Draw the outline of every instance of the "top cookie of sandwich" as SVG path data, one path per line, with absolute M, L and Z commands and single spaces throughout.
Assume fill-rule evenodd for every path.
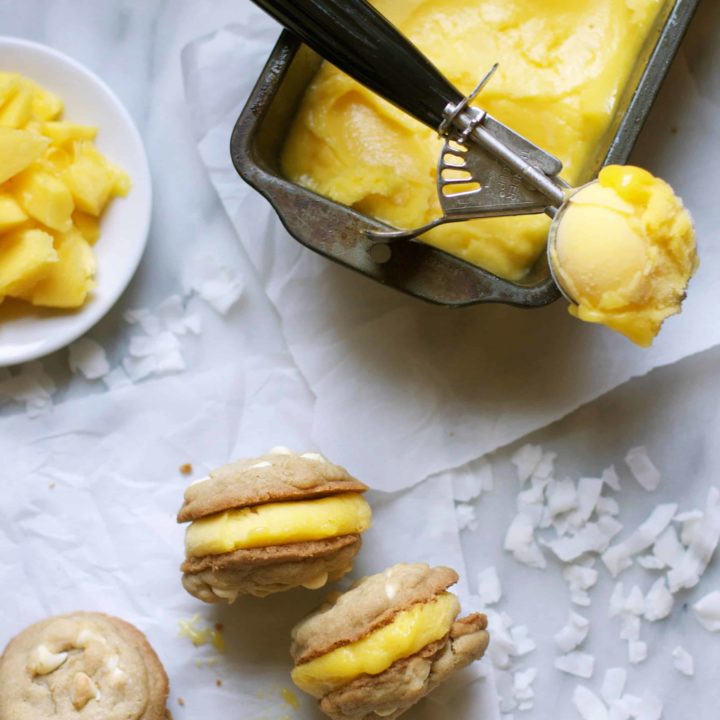
M 294 454 L 283 448 L 279 448 L 259 457 L 240 460 L 212 471 L 208 477 L 189 486 L 185 492 L 183 505 L 178 515 L 178 522 L 192 521 L 227 510 L 290 500 L 298 500 L 350 492 L 363 493 L 369 488 L 349 474 L 343 467 L 333 464 L 317 453 Z
M 338 647 L 356 642 L 373 631 L 390 623 L 398 613 L 408 609 L 415 604 L 429 602 L 458 581 L 458 574 L 448 567 L 430 567 L 425 564 L 398 564 L 381 573 L 358 580 L 345 594 L 331 596 L 327 602 L 295 627 L 292 632 L 291 655 L 298 665 L 330 652 Z
M 0 660 L 0 720 L 164 720 L 170 716 L 167 712 L 168 680 L 160 661 L 142 633 L 131 625 L 119 619 L 98 613 L 82 613 L 50 618 L 30 626 L 9 643 Z

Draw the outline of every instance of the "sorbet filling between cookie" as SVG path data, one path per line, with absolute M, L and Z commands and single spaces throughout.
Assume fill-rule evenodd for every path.
M 359 493 L 346 493 L 313 500 L 274 503 L 228 511 L 195 521 L 187 528 L 185 541 L 187 557 L 197 557 L 221 554 L 243 549 L 249 549 L 319 540 L 363 532 L 370 526 L 371 508 Z
M 377 675 L 383 672 L 396 662 L 415 654 L 431 643 L 441 639 L 447 635 L 460 608 L 458 599 L 452 594 L 445 592 L 430 602 L 418 604 L 397 614 L 391 623 L 372 632 L 360 640 L 341 647 L 298 666 L 292 671 L 292 679 L 299 688 L 316 697 L 320 697 L 348 683 L 362 674 Z

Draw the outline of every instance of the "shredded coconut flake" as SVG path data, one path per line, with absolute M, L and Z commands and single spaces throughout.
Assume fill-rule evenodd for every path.
M 586 618 L 572 611 L 565 625 L 554 637 L 555 644 L 562 653 L 568 653 L 574 650 L 582 644 L 586 638 L 589 632 L 590 623 Z
M 69 356 L 68 358 L 70 370 L 75 373 L 80 372 L 87 379 L 92 380 L 96 380 L 101 378 L 109 372 L 110 368 L 105 351 L 99 343 L 89 338 L 81 338 L 69 346 Z
M 513 693 L 516 700 L 522 703 L 531 702 L 534 698 L 535 694 L 532 687 L 537 675 L 537 669 L 533 668 L 528 668 L 524 670 L 513 673 Z M 521 704 L 519 709 L 523 709 Z
M 182 298 L 178 295 L 172 295 L 164 300 L 158 307 L 158 315 L 167 330 L 175 334 L 181 336 L 188 333 L 199 334 L 202 327 L 202 321 L 200 315 L 196 314 L 188 314 L 184 306 Z
M 572 565 L 563 569 L 563 576 L 568 584 L 570 591 L 572 603 L 581 606 L 586 607 L 590 605 L 590 599 L 587 590 L 593 587 L 597 583 L 598 573 L 595 569 L 581 565 Z
M 129 354 L 123 361 L 123 366 L 131 379 L 136 382 L 152 375 L 163 375 L 184 370 L 186 366 L 180 350 L 180 344 L 176 336 L 168 331 L 162 331 L 156 335 L 136 336 L 130 339 Z
M 638 664 L 647 659 L 648 653 L 647 643 L 637 640 L 631 640 L 628 645 L 628 659 L 631 664 Z
M 529 635 L 529 631 L 526 625 L 518 625 L 511 628 L 510 633 L 516 648 L 515 655 L 519 656 L 523 656 L 535 650 L 537 646 L 534 640 Z
M 578 512 L 579 520 L 583 523 L 588 521 L 595 511 L 601 495 L 603 487 L 603 482 L 601 479 L 585 478 L 581 478 L 578 484 L 578 497 L 579 503 Z
M 214 258 L 207 256 L 199 261 L 193 269 L 191 278 L 189 283 L 191 288 L 196 291 L 201 298 L 222 315 L 226 315 L 241 297 L 244 289 L 243 284 L 237 276 L 237 272 L 226 266 L 219 264 Z
M 473 506 L 465 503 L 456 503 L 456 515 L 459 529 L 464 530 L 468 529 L 472 531 L 476 530 L 478 526 L 475 510 Z
M 645 619 L 651 622 L 655 622 L 666 618 L 671 614 L 674 604 L 674 600 L 673 596 L 669 591 L 664 577 L 660 577 L 653 585 L 645 598 L 645 606 L 644 615 Z
M 39 361 L 22 364 L 18 373 L 13 375 L 9 373 L 5 374 L 4 379 L 0 380 L 0 398 L 7 398 L 25 406 L 25 410 L 29 417 L 33 418 L 48 413 L 53 407 L 52 395 L 56 392 L 56 387 L 53 381 L 45 372 L 42 365 Z
M 625 461 L 638 483 L 648 492 L 655 491 L 659 485 L 661 477 L 659 472 L 648 456 L 646 448 L 642 446 L 630 449 L 626 457 Z
M 623 668 L 610 668 L 605 673 L 601 689 L 601 697 L 609 704 L 620 699 L 624 691 L 627 679 L 627 671 Z
M 531 518 L 523 513 L 519 513 L 515 517 L 507 531 L 503 548 L 511 553 L 516 560 L 531 567 L 543 569 L 546 567 L 546 560 L 539 546 L 535 540 L 533 523 Z
M 594 656 L 589 654 L 575 651 L 556 658 L 554 665 L 559 670 L 568 674 L 587 679 L 591 678 L 594 672 L 595 662 Z
M 513 678 L 510 672 L 496 669 L 495 674 L 495 682 L 499 700 L 500 710 L 503 713 L 507 713 L 517 708 L 517 703 L 514 696 Z M 504 717 L 513 717 L 512 715 L 508 716 L 504 714 Z
M 703 626 L 707 630 L 711 632 L 720 632 L 720 591 L 714 591 L 705 596 L 693 606 L 694 611 L 698 620 Z
M 633 615 L 642 616 L 645 611 L 645 598 L 640 588 L 636 584 L 632 589 L 625 603 L 625 611 Z
M 652 546 L 668 526 L 677 510 L 677 504 L 663 504 L 657 506 L 651 514 L 639 527 L 633 534 L 624 541 L 609 548 L 602 556 L 603 561 L 613 577 L 617 577 L 621 572 L 631 566 L 633 556 Z
M 575 689 L 572 701 L 583 720 L 609 720 L 608 711 L 601 699 L 586 687 L 578 685 Z
M 618 474 L 614 466 L 610 466 L 603 471 L 601 478 L 604 484 L 611 488 L 613 490 L 617 492 L 621 491 L 621 486 Z
M 564 537 L 551 541 L 540 541 L 545 545 L 550 548 L 560 560 L 567 563 L 575 560 L 588 553 L 602 553 L 608 546 L 611 538 L 609 534 L 611 527 L 599 523 L 588 523 L 574 535 L 570 537 Z M 618 532 L 613 527 L 612 532 Z
M 678 672 L 689 677 L 694 675 L 694 658 L 689 652 L 679 645 L 672 652 L 673 663 Z
M 660 700 L 651 693 L 647 692 L 642 697 L 626 694 L 616 703 L 616 707 L 625 713 L 625 717 L 633 718 L 636 720 L 660 720 L 662 716 L 663 706 Z
M 139 325 L 144 332 L 148 335 L 158 335 L 162 330 L 162 324 L 159 318 L 147 308 L 138 308 L 140 309 L 128 310 L 123 313 L 123 317 L 125 321 L 132 325 Z
M 626 613 L 621 616 L 620 639 L 630 642 L 638 641 L 640 637 L 641 623 L 640 616 Z
M 454 474 L 452 479 L 454 499 L 459 502 L 469 502 L 481 496 L 485 492 L 493 491 L 494 483 L 492 470 L 492 466 L 486 459 L 481 459 L 480 461 L 473 463 L 465 469 L 460 472 Z
M 482 605 L 487 606 L 495 604 L 502 598 L 502 590 L 500 580 L 496 568 L 492 566 L 478 573 L 478 596 Z
M 533 474 L 543 458 L 543 452 L 541 446 L 531 445 L 528 444 L 523 446 L 513 454 L 511 461 L 516 468 L 518 478 L 521 484 L 524 484 Z
M 104 375 L 102 379 L 104 383 L 109 390 L 112 390 L 131 385 L 132 381 L 128 376 L 123 367 L 119 366 L 114 368 Z
M 578 504 L 578 493 L 575 485 L 572 480 L 567 479 L 554 482 L 548 487 L 548 509 L 552 517 L 568 512 L 577 508 Z
M 620 510 L 618 502 L 613 498 L 601 496 L 597 501 L 596 508 L 598 515 L 606 515 L 617 516 Z
M 674 593 L 682 589 L 688 589 L 696 586 L 711 560 L 720 541 L 720 493 L 717 488 L 712 487 L 709 492 L 706 507 L 706 511 L 701 519 L 692 522 L 697 523 L 692 533 L 688 533 L 687 541 L 688 547 L 681 560 L 668 573 L 668 583 L 670 591 Z M 687 534 L 683 530 L 683 538 Z

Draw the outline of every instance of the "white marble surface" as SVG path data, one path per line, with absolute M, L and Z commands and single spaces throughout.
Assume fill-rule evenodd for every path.
M 238 375 L 247 375 L 246 358 L 274 353 L 288 359 L 279 320 L 219 203 L 198 156 L 183 93 L 180 52 L 190 41 L 237 21 L 243 0 L 0 0 L 0 32 L 45 42 L 79 59 L 106 80 L 130 109 L 144 138 L 153 170 L 155 205 L 151 238 L 145 261 L 118 308 L 91 333 L 118 363 L 133 331 L 122 319 L 122 310 L 139 306 L 154 307 L 173 292 L 184 292 L 186 259 L 208 253 L 218 255 L 244 278 L 248 290 L 226 319 L 192 298 L 189 302 L 203 314 L 204 330 L 199 337 L 182 340 L 188 371 L 184 377 L 207 377 L 222 359 L 218 383 L 236 377 L 223 371 L 237 357 Z M 660 499 L 680 502 L 683 510 L 700 506 L 709 486 L 720 476 L 720 457 L 715 439 L 720 429 L 717 410 L 719 350 L 712 350 L 624 385 L 552 426 L 537 432 L 531 439 L 560 452 L 559 470 L 574 477 L 599 471 L 609 462 L 620 463 L 630 445 L 647 444 L 665 479 L 656 499 L 632 489 L 621 496 L 623 522 L 638 523 Z M 502 551 L 502 536 L 514 510 L 515 490 L 506 467 L 512 447 L 493 456 L 498 475 L 497 490 L 477 503 L 479 531 L 462 535 L 471 588 L 476 571 L 489 564 L 497 564 L 507 593 L 503 605 L 517 622 L 529 625 L 540 648 L 518 667 L 539 666 L 536 709 L 515 718 L 578 717 L 569 700 L 576 681 L 552 670 L 552 639 L 569 609 L 565 588 L 554 565 L 544 575 L 514 563 Z M 720 667 L 720 639 L 701 630 L 686 607 L 698 597 L 720 587 L 720 574 L 714 566 L 697 590 L 681 595 L 673 618 L 650 630 L 651 658 L 630 671 L 630 692 L 651 689 L 666 702 L 665 718 L 715 720 L 720 702 L 716 668 Z M 91 420 L 81 416 L 83 403 L 66 402 L 105 391 L 103 384 L 87 382 L 68 373 L 66 352 L 59 352 L 44 363 L 58 387 L 56 414 L 43 417 L 42 436 L 55 457 L 83 472 L 84 443 L 96 442 L 84 429 Z M 590 648 L 598 655 L 598 671 L 589 685 L 598 689 L 604 668 L 623 663 L 624 646 L 617 638 L 617 623 L 606 618 L 611 582 L 606 577 L 596 590 Z M 720 4 L 706 0 L 683 52 L 687 64 L 720 69 L 717 39 L 720 28 Z M 218 461 L 224 454 L 252 449 L 253 420 L 246 417 L 245 422 L 229 423 L 204 462 Z M 34 436 L 17 405 L 1 407 L 5 446 L 11 452 L 14 431 L 23 442 Z M 694 679 L 681 678 L 672 667 L 669 652 L 680 642 L 695 655 L 698 672 Z M 33 475 L 34 444 L 21 447 L 22 462 L 12 465 L 24 475 L 0 473 L 0 485 L 7 489 Z M 720 92 L 720 72 L 702 72 L 704 85 L 692 89 L 708 100 L 708 113 Z M 18 628 L 19 621 L 5 613 L 0 620 L 0 645 Z M 37 612 L 63 610 L 68 604 L 50 593 Z M 675 99 L 666 95 L 652 122 L 659 127 Z M 251 405 L 268 423 L 277 409 Z M 677 143 L 677 172 L 693 172 L 681 163 L 682 143 Z M 641 142 L 638 158 L 645 159 L 656 149 Z M 69 447 L 53 436 L 61 430 L 74 438 Z M 11 567 L 0 559 L 0 577 L 10 577 Z M 125 614 L 146 618 L 144 609 L 130 608 Z M 152 452 L 152 444 L 138 446 L 138 452 Z M 21 557 L 19 562 L 32 569 L 32 559 Z M 122 614 L 122 604 L 113 601 L 112 610 Z M 157 429 L 156 441 L 163 442 L 163 429 Z M 31 512 L 40 512 L 38 503 L 30 503 Z M 14 535 L 0 526 L 6 540 Z M 701 202 L 714 203 L 711 194 Z

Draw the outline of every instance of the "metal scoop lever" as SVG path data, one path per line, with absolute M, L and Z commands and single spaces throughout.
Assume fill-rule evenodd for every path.
M 560 161 L 471 103 L 490 79 L 496 68 L 487 75 L 470 96 L 466 97 L 406 38 L 365 0 L 252 0 L 322 56 L 358 81 L 445 137 L 437 172 L 438 194 L 443 215 L 423 228 L 373 233 L 373 237 L 383 242 L 413 238 L 440 224 L 484 217 L 545 213 L 552 216 L 565 200 L 569 187 L 558 176 L 563 167 Z

